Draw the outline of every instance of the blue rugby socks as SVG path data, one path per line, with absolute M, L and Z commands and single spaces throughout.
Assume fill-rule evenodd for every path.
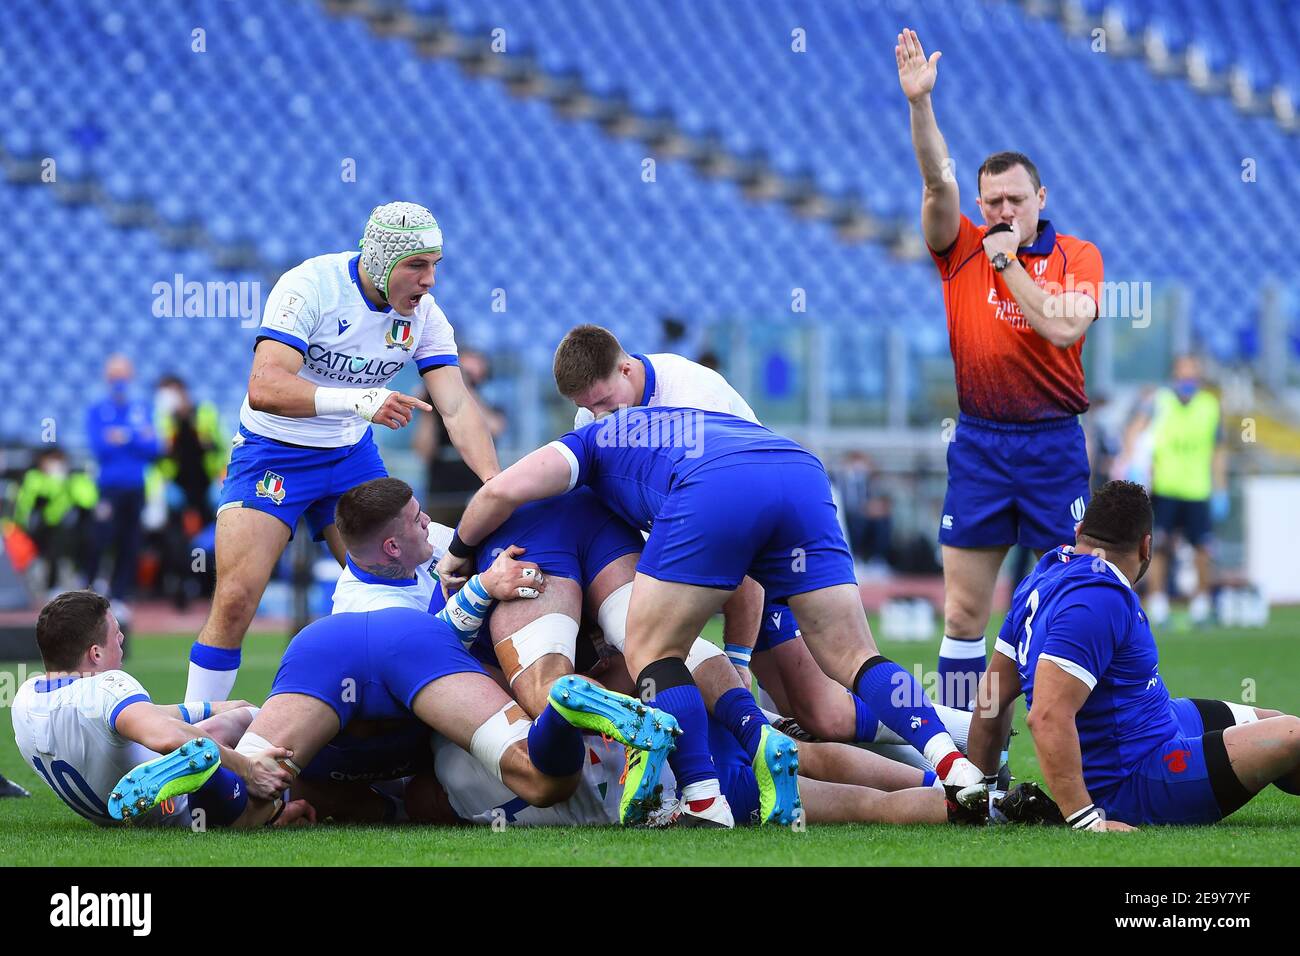
M 936 766 L 949 754 L 959 755 L 955 743 L 921 686 L 914 677 L 897 664 L 881 655 L 867 660 L 859 671 L 855 684 L 857 694 L 887 728 L 897 734 Z M 947 775 L 945 768 L 940 770 L 941 776 Z
M 636 683 L 642 700 L 676 717 L 682 733 L 676 740 L 676 746 L 668 759 L 684 799 L 691 798 L 701 789 L 695 785 L 712 781 L 716 787 L 717 773 L 709 747 L 708 716 L 703 699 L 683 660 L 678 658 L 663 658 L 648 665 L 638 676 Z
M 586 747 L 581 730 L 571 724 L 561 715 L 548 702 L 530 728 L 528 735 L 529 757 L 534 766 L 544 774 L 556 777 L 564 777 L 578 772 L 582 769 L 586 755 Z
M 738 739 L 751 760 L 755 759 L 761 740 L 761 728 L 769 722 L 757 704 L 752 694 L 748 689 L 737 687 L 726 692 L 719 698 L 714 707 L 714 717 L 723 724 Z

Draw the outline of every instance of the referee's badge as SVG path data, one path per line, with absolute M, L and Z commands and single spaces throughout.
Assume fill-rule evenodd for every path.
M 256 496 L 265 497 L 273 501 L 276 505 L 280 505 L 284 499 L 286 493 L 284 489 L 284 481 L 283 477 L 268 470 L 256 486 Z
M 385 338 L 387 348 L 401 348 L 408 351 L 411 347 L 413 337 L 410 319 L 394 318 L 390 329 Z

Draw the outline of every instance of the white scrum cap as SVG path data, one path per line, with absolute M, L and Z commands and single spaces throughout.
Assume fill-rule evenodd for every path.
M 393 202 L 375 207 L 366 225 L 360 245 L 361 253 L 361 264 L 380 292 L 387 296 L 389 278 L 394 267 L 403 259 L 420 254 L 433 254 L 441 251 L 443 241 L 440 227 L 431 212 L 418 204 L 406 202 Z

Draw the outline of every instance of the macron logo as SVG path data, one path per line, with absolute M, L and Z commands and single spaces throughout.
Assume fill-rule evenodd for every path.
M 772 623 L 774 629 L 779 629 L 782 616 L 782 612 L 776 612 L 771 615 Z
M 350 325 L 350 321 L 346 321 L 341 318 L 338 321 L 338 333 L 340 336 L 344 334 Z
M 68 893 L 57 893 L 51 897 L 50 925 L 56 927 L 131 927 L 135 937 L 148 936 L 151 931 L 151 911 L 152 897 L 150 893 L 81 893 L 75 884 Z

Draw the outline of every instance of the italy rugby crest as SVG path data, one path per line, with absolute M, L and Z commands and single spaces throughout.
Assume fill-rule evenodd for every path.
M 268 470 L 256 486 L 256 496 L 270 498 L 276 505 L 280 505 L 285 497 L 284 482 L 283 477 Z
M 408 351 L 413 343 L 413 335 L 410 320 L 394 317 L 390 331 L 386 335 L 387 348 L 401 348 Z

